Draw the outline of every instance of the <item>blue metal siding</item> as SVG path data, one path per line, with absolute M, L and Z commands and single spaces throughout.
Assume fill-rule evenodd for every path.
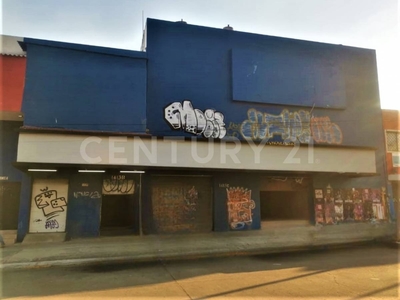
M 299 45 L 285 48 L 279 47 L 269 47 L 267 51 L 263 52 L 254 51 L 232 50 L 232 74 L 233 100 L 262 103 L 301 106 L 329 108 L 346 108 L 346 99 L 343 74 L 334 48 L 323 52 Z
M 66 232 L 67 230 L 68 237 L 72 238 L 79 237 L 95 237 L 100 235 L 100 219 L 102 195 L 102 175 L 90 175 L 90 176 L 78 174 L 75 174 L 70 177 L 69 187 L 67 225 Z
M 0 176 L 6 177 L 8 181 L 20 181 L 23 175 L 23 173 L 17 169 L 12 165 L 16 160 L 17 156 L 19 128 L 23 124 L 19 122 L 1 121 L 0 124 L 0 153 L 1 157 L 0 170 Z
M 181 102 L 186 99 L 191 100 L 193 107 L 202 110 L 210 108 L 223 113 L 228 135 L 232 135 L 241 138 L 246 138 L 246 133 L 240 132 L 241 125 L 249 118 L 248 114 L 252 108 L 262 115 L 280 116 L 286 111 L 293 114 L 305 111 L 310 119 L 313 116 L 338 128 L 333 138 L 317 141 L 317 143 L 379 147 L 382 134 L 379 96 L 375 55 L 373 50 L 355 48 L 229 31 L 149 19 L 147 25 L 148 88 L 147 122 L 150 132 L 156 135 L 178 135 L 193 136 L 183 130 L 179 131 L 172 130 L 164 118 L 164 108 L 174 102 Z M 232 56 L 236 51 L 244 53 L 274 53 L 261 57 L 262 65 L 270 67 L 269 76 L 275 72 L 281 73 L 281 80 L 268 87 L 262 86 L 263 81 L 253 81 L 254 92 L 264 94 L 273 93 L 254 100 L 255 95 L 234 96 L 241 93 L 240 78 L 235 77 L 235 67 L 244 72 L 245 66 L 239 66 L 232 65 Z M 307 66 L 318 71 L 312 77 L 296 83 L 294 74 L 299 77 Z M 305 87 L 311 79 L 316 84 L 316 92 L 311 95 L 309 89 Z M 293 63 L 285 66 L 277 63 L 276 59 L 283 63 L 285 57 L 289 57 Z M 271 140 L 284 141 L 279 135 L 274 135 Z M 302 56 L 308 56 L 308 62 L 301 62 Z M 249 120 L 254 123 L 262 125 L 260 120 Z M 293 67 L 293 74 L 289 73 Z
M 25 90 L 22 109 L 25 114 L 25 125 L 45 127 L 53 127 L 83 130 L 96 130 L 130 132 L 144 132 L 146 125 L 146 60 L 120 56 L 104 54 L 31 44 L 27 44 L 28 50 L 28 57 Z
M 27 175 L 22 177 L 21 184 L 20 204 L 18 220 L 17 238 L 17 242 L 22 242 L 22 241 L 29 230 L 29 224 L 31 201 L 32 179 L 30 176 Z

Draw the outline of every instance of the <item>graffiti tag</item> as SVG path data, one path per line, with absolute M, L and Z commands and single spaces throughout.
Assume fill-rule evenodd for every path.
M 34 200 L 36 205 L 38 209 L 41 209 L 45 217 L 49 218 L 50 217 L 54 216 L 58 213 L 60 213 L 64 211 L 63 207 L 67 206 L 67 202 L 65 198 L 63 197 L 57 197 L 57 191 L 55 190 L 49 190 L 47 186 L 46 188 L 42 189 L 39 190 L 43 193 L 41 193 L 35 196 Z
M 99 192 L 97 191 L 92 192 L 86 191 L 83 191 L 79 192 L 74 192 L 74 196 L 75 198 L 82 197 L 86 197 L 90 198 L 95 199 L 101 198 L 101 196 Z
M 233 229 L 241 229 L 252 224 L 252 211 L 255 207 L 255 201 L 251 199 L 251 190 L 244 189 L 243 187 L 231 187 L 226 189 L 227 195 L 228 218 L 230 227 Z
M 135 186 L 134 180 L 120 179 L 105 179 L 103 182 L 102 192 L 106 195 L 115 194 L 134 194 Z
M 293 143 L 297 141 L 301 143 L 308 143 L 312 140 L 318 143 L 342 144 L 342 133 L 338 125 L 331 122 L 329 117 L 311 117 L 309 112 L 302 110 L 290 112 L 286 109 L 282 110 L 281 114 L 275 115 L 264 113 L 252 108 L 247 111 L 248 119 L 241 123 L 240 132 L 244 139 L 259 140 L 271 139 L 275 136 L 280 136 L 285 143 Z
M 194 109 L 190 100 L 185 100 L 182 105 L 180 102 L 175 102 L 171 104 L 164 109 L 164 119 L 176 130 L 182 129 L 187 132 L 196 135 L 202 135 L 207 138 L 222 138 L 226 135 L 226 131 L 223 114 L 212 109 L 206 109 L 204 112 L 198 109 Z
M 48 229 L 57 229 L 59 228 L 59 224 L 57 220 L 53 219 L 49 220 L 47 220 L 45 224 L 45 228 Z

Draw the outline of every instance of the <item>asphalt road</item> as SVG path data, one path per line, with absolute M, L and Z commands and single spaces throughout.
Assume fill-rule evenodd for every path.
M 170 262 L 162 261 L 151 263 L 121 264 L 84 267 L 45 268 L 39 269 L 2 271 L 1 289 L 3 299 L 17 298 L 22 299 L 228 299 L 291 299 L 295 298 L 326 299 L 399 299 L 399 250 L 386 246 L 368 245 L 362 247 L 343 249 L 285 254 L 218 258 Z

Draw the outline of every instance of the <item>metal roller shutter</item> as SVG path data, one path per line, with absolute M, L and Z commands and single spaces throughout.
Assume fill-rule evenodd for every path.
M 198 176 L 152 176 L 152 196 L 153 218 L 156 229 L 158 233 L 172 233 L 195 232 L 208 232 L 212 231 L 212 183 L 210 177 Z

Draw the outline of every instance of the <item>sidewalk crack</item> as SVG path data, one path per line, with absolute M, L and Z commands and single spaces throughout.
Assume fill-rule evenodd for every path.
M 175 282 L 182 290 L 187 296 L 190 300 L 194 300 L 193 299 L 184 288 L 177 280 L 168 269 L 163 260 L 159 259 L 159 263 L 160 262 L 164 269 L 170 276 Z

